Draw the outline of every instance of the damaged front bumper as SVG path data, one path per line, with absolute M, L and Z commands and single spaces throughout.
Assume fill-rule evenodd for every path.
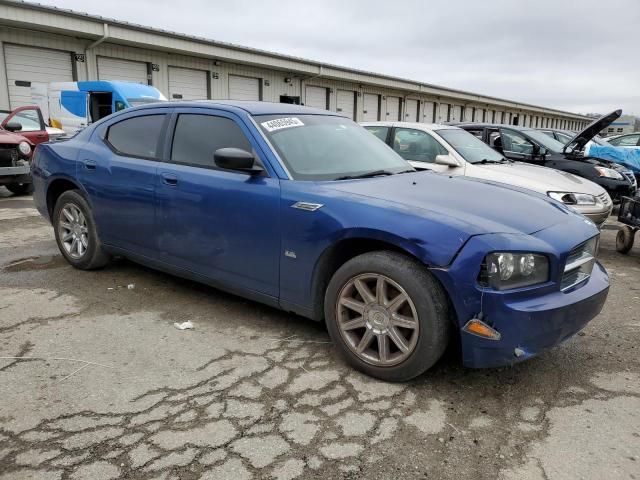
M 461 251 L 456 259 L 447 269 L 432 269 L 449 293 L 455 310 L 460 338 L 463 364 L 468 367 L 477 368 L 504 366 L 528 359 L 564 341 L 577 333 L 591 320 L 600 313 L 606 300 L 609 287 L 609 278 L 604 268 L 596 261 L 589 278 L 574 287 L 564 291 L 560 291 L 560 283 L 568 254 L 576 246 L 594 236 L 595 227 L 574 222 L 570 225 L 559 225 L 531 235 L 495 234 L 473 237 Z M 480 286 L 477 281 L 480 266 L 487 253 L 494 251 L 519 251 L 543 252 L 550 260 L 550 277 L 548 282 L 530 287 L 500 291 Z M 499 334 L 492 339 L 471 333 L 463 327 L 471 320 L 479 317 L 489 327 Z M 572 234 L 567 235 L 567 227 Z

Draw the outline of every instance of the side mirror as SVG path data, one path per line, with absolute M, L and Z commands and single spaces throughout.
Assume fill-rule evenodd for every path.
M 460 165 L 458 161 L 452 156 L 448 154 L 444 155 L 440 154 L 442 155 L 437 155 L 435 158 L 435 163 L 440 165 L 444 165 L 450 167 L 459 167 Z
M 21 131 L 22 129 L 22 125 L 18 122 L 8 122 L 4 127 L 6 131 L 14 132 Z
M 263 168 L 256 164 L 253 154 L 244 150 L 236 148 L 222 148 L 214 151 L 214 161 L 217 166 L 223 169 L 245 172 L 251 175 L 257 175 L 263 172 Z

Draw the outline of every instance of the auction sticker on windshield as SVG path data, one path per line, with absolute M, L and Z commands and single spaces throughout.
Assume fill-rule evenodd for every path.
M 300 126 L 304 126 L 304 124 L 299 118 L 293 117 L 287 117 L 285 118 L 281 118 L 268 121 L 261 124 L 268 132 L 272 132 L 280 129 L 296 127 Z

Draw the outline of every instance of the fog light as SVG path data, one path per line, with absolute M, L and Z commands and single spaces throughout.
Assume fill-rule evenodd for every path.
M 501 334 L 497 331 L 480 320 L 476 318 L 472 318 L 474 319 L 469 320 L 462 330 L 472 334 L 478 336 L 492 340 L 500 340 Z

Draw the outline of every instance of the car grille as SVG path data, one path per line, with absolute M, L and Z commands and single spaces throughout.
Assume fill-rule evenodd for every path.
M 0 145 L 0 167 L 11 167 L 15 165 L 19 157 L 17 147 L 14 145 Z
M 602 202 L 604 206 L 608 206 L 607 207 L 612 205 L 612 201 L 609 195 L 606 192 L 599 195 L 596 197 Z
M 591 275 L 596 258 L 599 241 L 599 235 L 573 249 L 570 253 L 566 261 L 561 283 L 561 290 L 565 291 L 588 279 Z
M 627 180 L 629 180 L 634 188 L 637 188 L 637 182 L 634 173 L 630 171 L 623 171 L 622 174 Z

